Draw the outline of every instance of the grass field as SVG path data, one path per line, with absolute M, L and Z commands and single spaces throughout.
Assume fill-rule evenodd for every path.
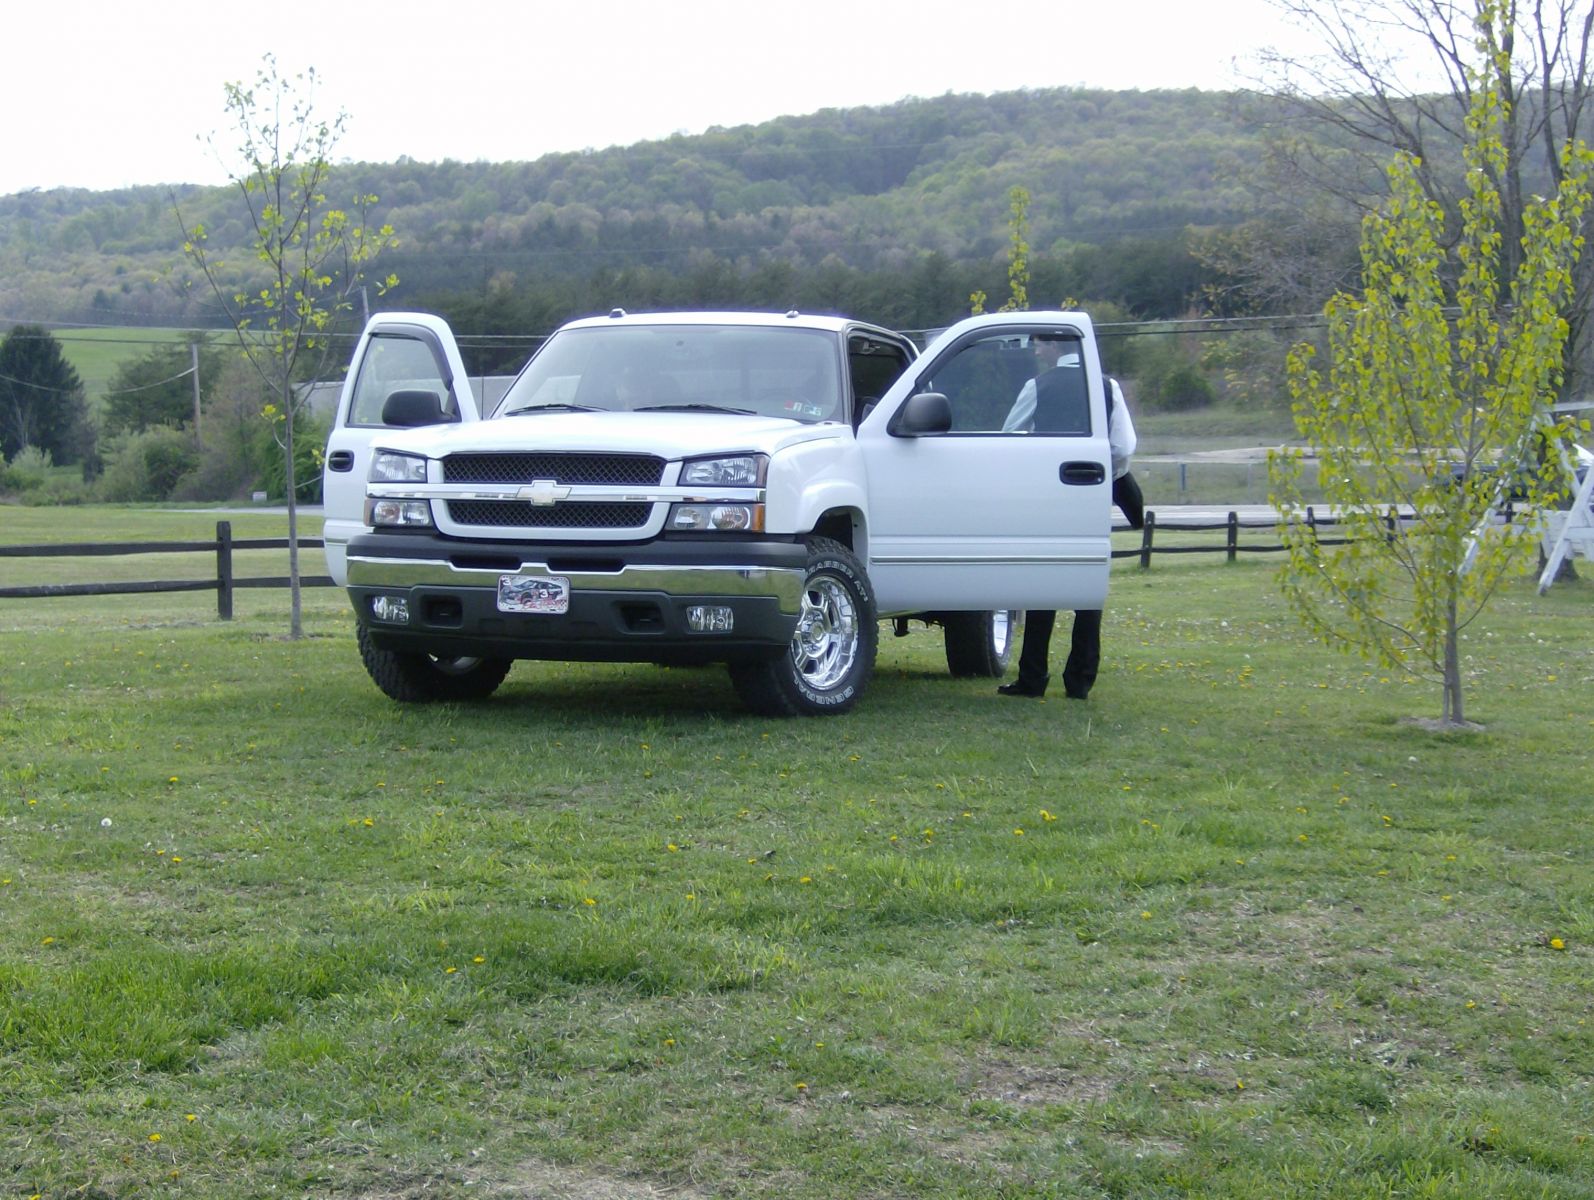
M 772 723 L 742 714 L 722 671 L 520 663 L 492 702 L 401 709 L 364 677 L 340 593 L 307 593 L 307 639 L 286 642 L 286 593 L 245 592 L 227 625 L 205 595 L 0 602 L 0 1196 L 28 1197 L 913 1197 L 1566 1198 L 1594 1196 L 1590 746 L 1594 585 L 1512 586 L 1465 643 L 1474 734 L 1435 738 L 1400 721 L 1437 712 L 1437 693 L 1324 651 L 1302 637 L 1276 597 L 1268 564 L 1193 557 L 1115 567 L 1103 676 L 1089 703 L 1013 701 L 945 674 L 938 631 L 885 640 L 871 694 L 846 718 Z M 59 538 L 207 536 L 215 516 L 79 509 Z M 0 539 L 46 541 L 32 513 L 10 510 Z
M 184 341 L 186 335 L 181 330 L 137 327 L 71 328 L 52 330 L 66 359 L 78 372 L 91 406 L 99 405 L 118 368 L 123 362 L 146 354 L 155 346 Z

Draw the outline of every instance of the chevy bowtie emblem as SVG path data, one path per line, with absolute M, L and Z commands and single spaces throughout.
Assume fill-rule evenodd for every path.
M 553 480 L 536 480 L 532 484 L 521 487 L 517 493 L 517 499 L 530 502 L 533 506 L 552 506 L 558 501 L 567 498 L 572 491 L 571 487 L 559 484 Z

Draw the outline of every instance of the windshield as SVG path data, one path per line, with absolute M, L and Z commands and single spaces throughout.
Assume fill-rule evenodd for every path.
M 625 326 L 570 329 L 555 334 L 528 364 L 494 412 L 495 418 L 536 413 L 540 410 L 722 410 L 785 418 L 805 423 L 845 420 L 838 342 L 834 334 L 808 328 L 689 325 Z

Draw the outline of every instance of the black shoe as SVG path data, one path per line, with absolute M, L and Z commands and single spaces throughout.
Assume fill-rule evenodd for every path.
M 1088 699 L 1088 690 L 1065 689 L 1065 693 L 1068 699 L 1082 701 Z
M 1007 684 L 1000 685 L 997 690 L 1000 695 L 1017 697 L 1040 698 L 1045 695 L 1045 686 L 1036 687 L 1022 681 L 1015 681 Z

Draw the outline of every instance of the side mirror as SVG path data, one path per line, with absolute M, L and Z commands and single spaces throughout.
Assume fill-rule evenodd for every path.
M 950 403 L 946 395 L 933 392 L 925 392 L 910 396 L 893 417 L 887 431 L 893 436 L 904 437 L 915 437 L 945 433 L 952 428 L 952 416 Z
M 444 411 L 442 397 L 435 392 L 423 390 L 399 390 L 390 394 L 384 402 L 381 415 L 383 424 L 392 427 L 408 428 L 456 422 L 458 417 Z

